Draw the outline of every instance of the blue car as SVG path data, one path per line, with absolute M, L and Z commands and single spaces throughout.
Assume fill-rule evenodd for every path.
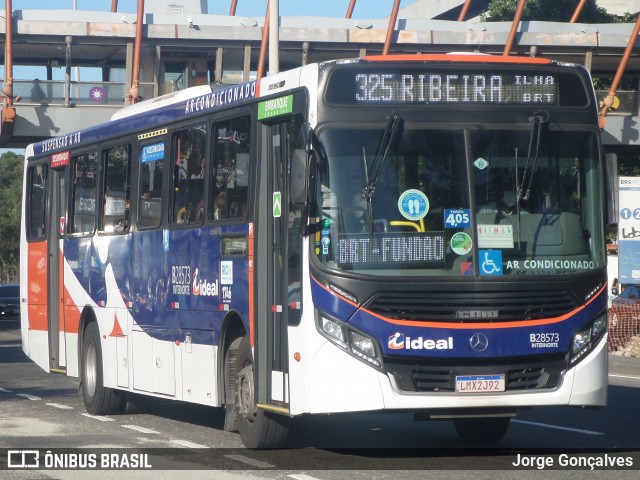
M 20 317 L 20 289 L 18 284 L 10 284 L 8 285 L 0 285 L 0 322 L 9 321 L 17 321 Z

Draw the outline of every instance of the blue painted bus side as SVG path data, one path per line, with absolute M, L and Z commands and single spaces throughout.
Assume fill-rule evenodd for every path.
M 64 242 L 65 258 L 78 282 L 98 307 L 112 305 L 108 295 L 119 294 L 136 324 L 153 336 L 158 336 L 158 327 L 174 331 L 173 341 L 184 341 L 179 330 L 214 331 L 213 340 L 217 346 L 222 322 L 230 310 L 238 313 L 248 330 L 249 299 L 248 294 L 248 255 L 222 256 L 220 245 L 221 238 L 229 235 L 246 237 L 249 227 L 245 224 L 214 226 L 209 225 L 188 229 L 137 231 L 121 235 L 67 238 Z M 106 281 L 107 269 L 112 269 L 119 293 L 107 291 Z M 194 335 L 193 343 L 210 343 L 209 336 Z M 225 272 L 221 275 L 222 266 Z

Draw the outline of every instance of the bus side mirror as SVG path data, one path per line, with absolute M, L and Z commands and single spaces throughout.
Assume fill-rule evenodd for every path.
M 307 203 L 307 174 L 308 156 L 306 151 L 302 149 L 295 149 L 293 153 L 291 161 L 290 190 L 290 199 L 292 203 L 300 205 Z

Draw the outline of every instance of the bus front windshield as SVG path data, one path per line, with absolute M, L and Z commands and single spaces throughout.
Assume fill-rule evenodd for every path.
M 317 160 L 315 255 L 324 267 L 367 275 L 444 276 L 564 275 L 584 272 L 604 265 L 601 178 L 597 139 L 595 131 L 560 129 L 536 120 L 529 125 L 466 127 L 439 129 L 429 125 L 396 123 L 374 128 L 352 128 L 334 124 L 318 130 L 326 154 Z

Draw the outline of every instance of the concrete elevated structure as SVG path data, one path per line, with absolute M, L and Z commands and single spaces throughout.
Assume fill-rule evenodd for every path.
M 405 18 L 423 18 L 453 20 L 457 20 L 464 4 L 466 0 L 415 0 L 414 2 L 405 7 L 400 10 L 399 15 Z M 598 7 L 603 8 L 610 14 L 622 16 L 626 13 L 634 15 L 640 12 L 640 0 L 597 0 Z M 476 19 L 486 10 L 491 0 L 475 0 L 470 3 L 465 20 L 471 20 Z M 578 6 L 578 0 L 574 3 Z
M 14 94 L 23 98 L 15 104 L 17 115 L 13 135 L 0 139 L 1 147 L 24 147 L 27 143 L 108 120 L 115 111 L 128 103 L 126 97 L 130 88 L 136 25 L 136 14 L 69 10 L 15 10 L 13 16 Z M 258 63 L 264 17 L 235 17 L 184 12 L 160 13 L 150 11 L 144 15 L 142 58 L 140 83 L 141 95 L 147 98 L 190 86 L 208 83 L 236 83 L 254 78 Z M 609 78 L 614 76 L 633 29 L 634 24 L 575 24 L 551 22 L 522 22 L 512 54 L 545 56 L 556 60 L 584 64 L 596 77 Z M 280 47 L 280 70 L 312 62 L 381 53 L 388 28 L 387 19 L 355 19 L 308 17 L 281 17 L 279 29 Z M 397 21 L 391 53 L 479 52 L 502 55 L 511 27 L 511 22 L 454 21 L 401 18 Z M 638 127 L 638 81 L 640 70 L 639 41 L 625 72 L 626 83 L 633 86 L 619 92 L 622 104 L 618 111 L 609 114 L 603 138 L 608 150 L 640 147 Z M 46 66 L 46 78 L 22 78 L 14 72 L 18 66 Z M 77 81 L 72 74 L 74 68 L 99 68 L 101 78 L 96 81 Z M 54 79 L 56 68 L 66 72 L 64 80 Z M 5 25 L 0 23 L 0 40 L 5 41 Z

